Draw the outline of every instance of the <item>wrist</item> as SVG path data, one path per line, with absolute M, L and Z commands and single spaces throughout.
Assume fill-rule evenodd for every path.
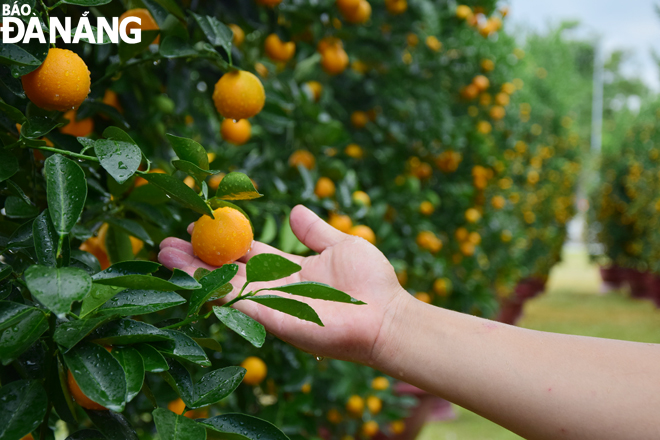
M 375 340 L 366 364 L 371 367 L 386 372 L 390 370 L 392 366 L 396 364 L 396 358 L 407 337 L 407 333 L 406 329 L 412 321 L 409 317 L 413 311 L 416 301 L 409 293 L 399 286 L 396 286 L 397 292 L 392 295 L 393 299 L 387 306 L 383 316 L 383 320 L 378 334 Z

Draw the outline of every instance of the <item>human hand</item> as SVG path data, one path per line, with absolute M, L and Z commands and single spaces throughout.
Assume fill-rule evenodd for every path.
M 303 350 L 318 356 L 324 356 L 368 364 L 372 364 L 382 348 L 381 344 L 389 339 L 395 317 L 411 297 L 400 286 L 392 266 L 379 250 L 364 239 L 342 233 L 326 223 L 310 210 L 302 206 L 297 206 L 291 211 L 290 221 L 293 232 L 303 243 L 319 255 L 304 257 L 284 253 L 268 245 L 255 241 L 248 254 L 235 263 L 240 267 L 238 273 L 232 281 L 234 292 L 223 299 L 227 301 L 234 297 L 245 282 L 245 264 L 251 257 L 263 253 L 271 253 L 283 256 L 301 266 L 301 271 L 289 277 L 276 281 L 249 284 L 251 290 L 305 281 L 313 281 L 326 284 L 343 291 L 367 305 L 355 305 L 296 297 L 295 299 L 310 304 L 318 314 L 325 327 L 287 315 L 251 301 L 239 301 L 232 306 L 245 313 L 263 324 L 269 332 Z M 171 237 L 162 241 L 158 260 L 170 269 L 179 268 L 192 275 L 198 267 L 216 269 L 195 257 L 191 243 Z M 187 230 L 190 234 L 195 224 L 191 224 Z

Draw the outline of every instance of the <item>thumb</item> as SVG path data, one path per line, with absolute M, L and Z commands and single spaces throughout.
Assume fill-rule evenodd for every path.
M 293 231 L 300 241 L 308 247 L 316 252 L 320 253 L 327 248 L 337 244 L 345 240 L 348 236 L 331 226 L 306 207 L 298 205 L 291 210 L 290 220 L 290 224 Z

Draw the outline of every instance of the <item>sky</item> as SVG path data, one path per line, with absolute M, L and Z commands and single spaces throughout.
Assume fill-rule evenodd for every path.
M 549 24 L 555 24 L 567 19 L 576 19 L 584 24 L 584 32 L 586 36 L 600 37 L 605 53 L 618 49 L 631 49 L 634 55 L 624 70 L 630 74 L 639 74 L 655 91 L 660 91 L 660 72 L 651 55 L 652 48 L 660 55 L 660 18 L 654 9 L 654 3 L 660 4 L 659 0 L 508 0 L 510 7 L 509 19 L 514 26 L 518 25 L 536 30 L 546 30 Z

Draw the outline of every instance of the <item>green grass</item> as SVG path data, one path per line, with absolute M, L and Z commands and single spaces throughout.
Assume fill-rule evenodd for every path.
M 656 309 L 650 301 L 629 299 L 625 292 L 613 292 L 603 295 L 599 293 L 600 281 L 597 267 L 590 265 L 585 252 L 571 252 L 565 254 L 563 263 L 554 268 L 548 284 L 548 292 L 530 301 L 525 305 L 524 314 L 519 325 L 526 328 L 550 332 L 626 340 L 641 342 L 660 343 L 660 310 Z M 456 406 L 458 416 L 456 420 L 445 422 L 428 423 L 417 440 L 514 440 L 522 438 L 471 412 Z

